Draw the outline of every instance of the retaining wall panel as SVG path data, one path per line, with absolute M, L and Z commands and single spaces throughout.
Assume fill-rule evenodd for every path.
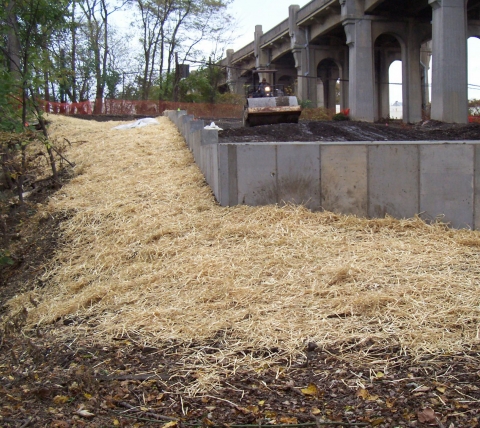
M 237 169 L 238 203 L 255 206 L 261 205 L 274 204 L 277 202 L 276 167 L 276 145 L 264 145 L 246 144 L 244 145 L 237 145 Z
M 321 183 L 322 207 L 326 210 L 346 214 L 351 214 L 364 217 L 367 216 L 368 200 L 367 177 L 367 149 L 365 145 L 353 145 L 343 144 L 338 146 L 328 145 L 321 146 Z
M 218 201 L 221 206 L 233 206 L 238 204 L 237 166 L 237 146 L 229 144 L 218 144 L 218 162 L 219 176 L 218 180 L 219 184 L 219 197 Z
M 425 217 L 431 219 L 442 216 L 442 221 L 450 223 L 455 228 L 473 227 L 474 191 L 474 145 L 445 144 L 443 145 L 428 145 L 420 146 L 420 210 Z
M 277 203 L 285 203 L 302 204 L 313 210 L 317 210 L 321 209 L 320 194 L 320 146 L 311 144 L 310 145 L 300 144 L 278 144 L 277 149 Z
M 475 185 L 474 202 L 474 226 L 475 230 L 480 230 L 480 145 L 475 145 L 475 158 L 474 181 Z
M 368 211 L 369 217 L 378 218 L 384 218 L 387 214 L 396 218 L 410 218 L 419 212 L 419 176 L 418 172 L 419 164 L 419 156 L 418 145 L 376 145 L 368 147 L 368 198 L 369 202 Z
M 220 193 L 219 173 L 218 154 L 218 144 L 212 146 L 212 158 L 213 178 L 212 176 L 213 183 L 212 190 L 214 194 L 216 200 L 219 201 Z

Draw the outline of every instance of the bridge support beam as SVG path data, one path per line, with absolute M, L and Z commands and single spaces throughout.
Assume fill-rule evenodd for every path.
M 432 96 L 431 119 L 452 123 L 468 123 L 467 65 L 467 25 L 466 0 L 428 0 L 433 9 L 433 45 L 432 54 L 433 58 L 432 77 Z

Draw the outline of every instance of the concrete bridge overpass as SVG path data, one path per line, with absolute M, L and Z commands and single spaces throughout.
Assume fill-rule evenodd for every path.
M 244 85 L 251 82 L 252 70 L 277 69 L 277 82 L 291 86 L 300 100 L 310 100 L 314 106 L 335 107 L 336 100 L 335 85 L 340 80 L 340 103 L 342 108 L 349 108 L 352 119 L 370 122 L 389 115 L 389 67 L 394 60 L 402 60 L 403 119 L 407 122 L 419 122 L 422 118 L 422 109 L 430 102 L 428 89 L 431 84 L 431 118 L 449 123 L 466 123 L 468 119 L 467 74 L 467 39 L 473 36 L 480 37 L 480 0 L 313 0 L 302 8 L 296 5 L 289 6 L 287 19 L 265 33 L 260 25 L 255 27 L 253 42 L 236 52 L 229 50 L 221 63 L 227 70 L 225 82 L 232 92 L 244 94 Z M 428 82 L 428 69 L 432 55 L 432 82 Z

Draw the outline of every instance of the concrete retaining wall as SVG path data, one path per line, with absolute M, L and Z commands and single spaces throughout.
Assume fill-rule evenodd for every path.
M 480 141 L 438 142 L 337 142 L 285 143 L 218 143 L 218 132 L 214 130 L 205 130 L 203 121 L 195 120 L 184 111 L 168 111 L 164 113 L 175 123 L 184 137 L 218 202 L 225 207 L 239 204 L 258 205 L 290 203 L 302 204 L 313 210 L 326 210 L 365 217 L 383 217 L 387 214 L 397 218 L 409 218 L 417 214 L 428 220 L 439 218 L 457 228 L 471 228 L 480 230 Z

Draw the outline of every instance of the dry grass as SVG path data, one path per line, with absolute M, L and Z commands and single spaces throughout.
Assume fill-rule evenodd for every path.
M 72 329 L 77 334 L 84 334 L 101 343 L 121 334 L 152 345 L 171 340 L 192 347 L 185 355 L 183 370 L 196 372 L 197 381 L 190 393 L 213 386 L 223 371 L 234 371 L 241 367 L 261 367 L 301 356 L 306 342 L 312 341 L 327 348 L 352 349 L 395 346 L 411 354 L 458 352 L 478 345 L 480 337 L 480 233 L 450 230 L 441 224 L 427 225 L 418 219 L 400 220 L 391 219 L 369 220 L 329 213 L 313 213 L 302 207 L 219 207 L 174 126 L 165 118 L 159 118 L 161 125 L 123 131 L 110 131 L 118 122 L 98 123 L 53 116 L 53 133 L 75 142 L 67 155 L 77 163 L 77 176 L 52 199 L 48 207 L 49 212 L 68 211 L 71 217 L 63 226 L 61 248 L 45 269 L 46 287 L 18 297 L 9 302 L 12 313 L 28 307 L 28 326 L 49 324 L 64 316 L 88 321 Z M 215 340 L 218 350 L 205 352 L 203 346 Z M 29 302 L 39 301 L 37 308 Z

